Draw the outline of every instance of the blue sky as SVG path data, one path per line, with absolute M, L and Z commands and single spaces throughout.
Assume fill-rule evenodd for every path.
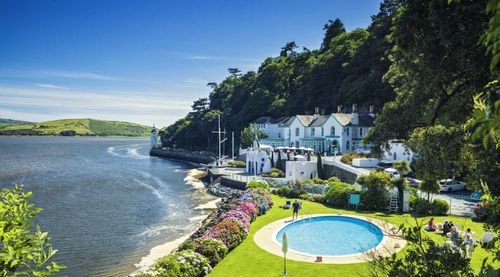
M 168 125 L 188 112 L 192 101 L 209 93 L 208 82 L 220 82 L 227 74 L 227 67 L 237 67 L 244 71 L 255 70 L 266 57 L 278 55 L 281 47 L 288 41 L 294 41 L 301 47 L 318 49 L 323 37 L 323 25 L 330 19 L 340 18 L 348 30 L 367 27 L 371 21 L 370 16 L 378 12 L 379 1 L 367 0 L 302 0 L 247 0 L 163 1 L 87 0 L 73 1 L 51 0 L 0 0 L 0 117 L 32 121 L 87 117 L 111 120 L 120 120 L 160 126 Z

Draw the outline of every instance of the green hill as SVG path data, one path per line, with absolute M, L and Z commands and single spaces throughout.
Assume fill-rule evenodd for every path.
M 18 125 L 0 126 L 0 135 L 64 135 L 71 136 L 75 135 L 88 136 L 148 136 L 151 131 L 151 127 L 127 122 L 98 120 L 94 119 L 85 118 L 83 119 L 66 119 L 27 124 Z
M 14 125 L 31 124 L 31 122 L 17 120 L 9 119 L 0 118 L 0 126 Z

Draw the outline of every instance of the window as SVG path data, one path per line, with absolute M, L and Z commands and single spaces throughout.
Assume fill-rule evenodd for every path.
M 330 131 L 332 137 L 333 136 L 335 135 L 335 127 L 332 126 L 331 129 L 331 133 Z
M 324 129 L 322 126 L 321 131 L 321 135 L 323 138 L 324 134 Z
M 300 136 L 300 132 L 299 128 L 296 128 L 295 132 L 295 136 Z
M 346 144 L 346 150 L 350 150 L 350 141 L 347 141 Z
M 278 133 L 278 138 L 281 138 L 281 132 Z
M 397 159 L 397 155 L 395 151 L 393 154 L 393 160 L 396 160 Z
M 311 136 L 313 136 L 314 138 L 315 134 L 315 128 L 312 128 L 311 131 Z
M 360 128 L 359 131 L 359 136 L 362 137 L 363 133 L 363 128 Z
M 348 128 L 347 126 L 346 131 L 347 136 L 349 136 L 350 130 L 349 126 Z

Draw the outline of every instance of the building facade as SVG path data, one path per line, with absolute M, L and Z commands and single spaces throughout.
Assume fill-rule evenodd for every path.
M 369 149 L 371 145 L 366 145 L 362 143 L 362 139 L 366 136 L 369 128 L 373 126 L 374 116 L 373 111 L 373 107 L 370 107 L 370 113 L 358 113 L 356 105 L 353 105 L 351 112 L 347 113 L 342 111 L 341 107 L 338 108 L 338 112 L 324 115 L 319 114 L 319 109 L 316 108 L 314 115 L 297 115 L 289 117 L 274 118 L 268 117 L 262 117 L 253 122 L 267 137 L 259 140 L 261 143 L 269 145 L 275 148 L 281 146 L 310 148 L 321 153 L 325 152 L 329 154 L 342 153 L 364 149 Z

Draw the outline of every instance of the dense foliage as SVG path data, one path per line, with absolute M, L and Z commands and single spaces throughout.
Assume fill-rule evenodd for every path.
M 388 189 L 391 185 L 391 179 L 390 175 L 384 172 L 373 172 L 368 175 L 364 175 L 357 178 L 356 182 L 361 185 L 364 189 L 361 193 L 361 206 L 368 210 L 384 210 L 388 206 L 389 202 L 389 198 Z
M 311 114 L 315 107 L 319 107 L 327 113 L 335 112 L 337 105 L 349 106 L 352 102 L 363 106 L 372 105 L 381 108 L 384 103 L 394 98 L 389 84 L 381 78 L 387 71 L 391 63 L 388 55 L 392 45 L 385 37 L 390 33 L 392 19 L 399 1 L 385 1 L 381 6 L 380 12 L 372 18 L 372 22 L 367 29 L 357 29 L 347 32 L 339 19 L 330 21 L 324 26 L 325 34 L 320 50 L 299 49 L 295 42 L 286 43 L 281 50 L 279 56 L 266 58 L 256 72 L 252 71 L 244 73 L 235 68 L 229 69 L 230 75 L 219 83 L 208 83 L 212 90 L 209 97 L 196 100 L 192 105 L 193 111 L 170 126 L 162 130 L 162 143 L 173 144 L 188 149 L 202 149 L 215 150 L 215 136 L 210 132 L 217 127 L 217 115 L 221 115 L 221 121 L 224 129 L 228 132 L 242 133 L 241 145 L 248 146 L 255 133 L 248 129 L 243 132 L 243 128 L 259 117 L 264 116 L 284 116 L 307 113 Z M 236 137 L 238 143 L 240 138 Z
M 204 276 L 209 273 L 212 269 L 207 258 L 200 254 L 190 250 L 184 250 L 166 256 L 159 260 L 159 261 L 156 265 L 156 269 L 155 276 L 166 277 L 195 277 Z
M 285 173 L 281 170 L 277 168 L 272 168 L 270 172 L 262 173 L 261 172 L 261 176 L 265 177 L 276 178 L 283 178 L 285 177 Z
M 47 232 L 42 232 L 38 224 L 33 232 L 32 225 L 36 215 L 41 212 L 41 208 L 36 208 L 31 202 L 31 192 L 23 192 L 23 187 L 19 185 L 11 189 L 2 189 L 0 192 L 0 276 L 49 276 L 58 272 L 64 267 L 56 263 L 50 261 L 57 252 L 49 243 L 50 239 Z
M 347 207 L 348 194 L 357 192 L 357 190 L 350 184 L 345 183 L 341 182 L 332 182 L 329 186 L 329 187 L 325 195 L 325 201 L 329 204 L 336 207 Z
M 415 214 L 420 215 L 433 215 L 437 216 L 442 215 L 446 215 L 449 210 L 449 204 L 445 200 L 439 199 L 434 199 L 432 202 L 422 198 L 418 197 L 412 197 L 410 201 L 410 206 Z

